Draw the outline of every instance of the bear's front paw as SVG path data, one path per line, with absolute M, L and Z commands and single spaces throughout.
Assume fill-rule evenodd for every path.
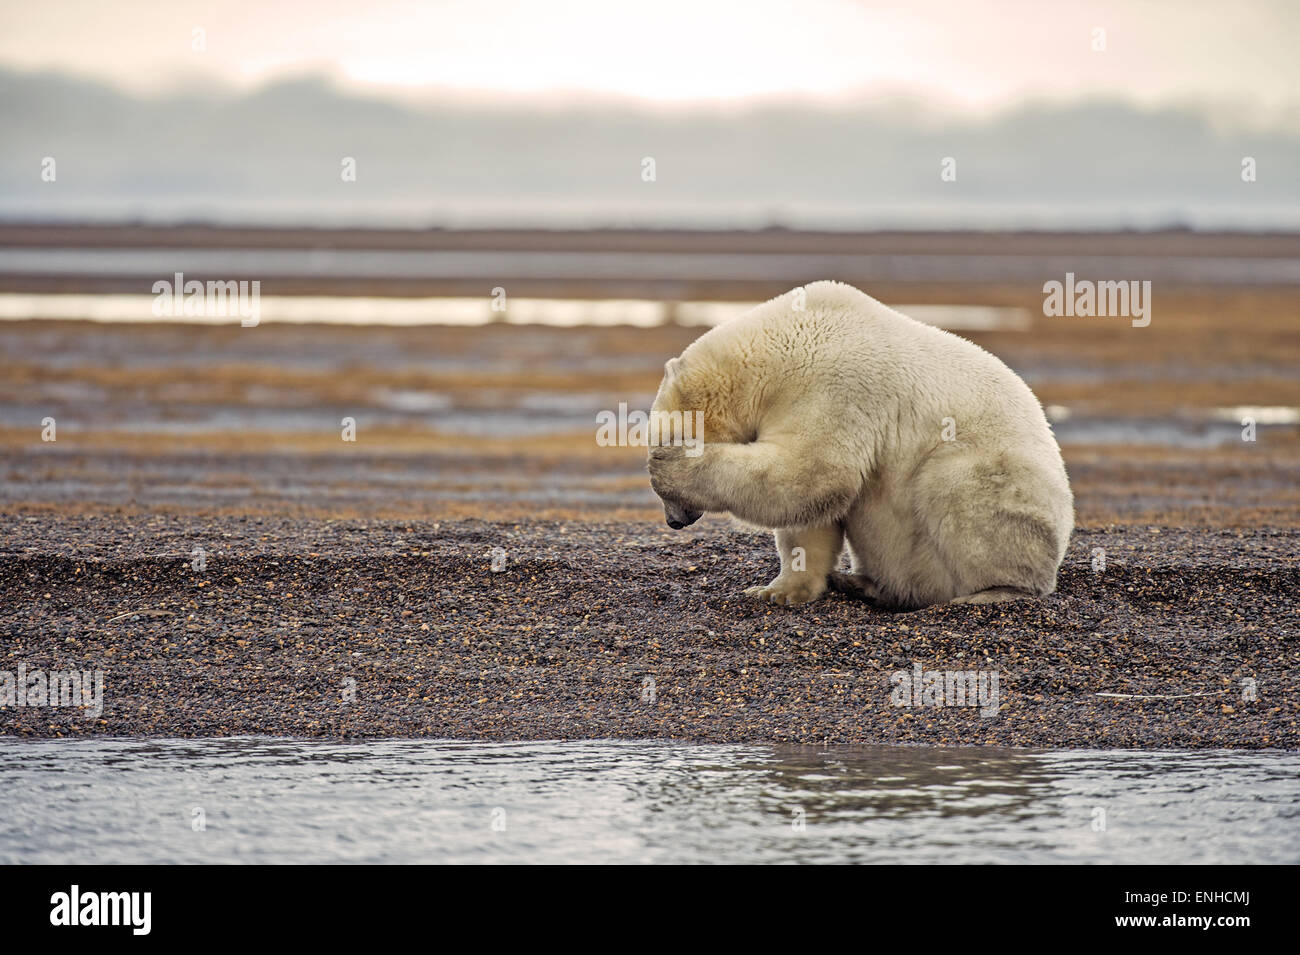
M 819 580 L 805 574 L 796 577 L 778 577 L 766 585 L 747 588 L 745 594 L 769 602 L 787 606 L 796 606 L 810 602 L 820 597 L 826 590 L 825 579 Z
M 652 475 L 668 473 L 688 463 L 684 448 L 671 445 L 657 445 L 650 448 L 648 456 L 648 469 Z
M 690 468 L 692 460 L 685 455 L 683 448 L 668 445 L 652 447 L 649 454 L 648 465 L 652 489 L 662 498 L 683 498 L 689 484 Z

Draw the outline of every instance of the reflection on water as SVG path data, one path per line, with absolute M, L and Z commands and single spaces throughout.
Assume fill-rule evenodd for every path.
M 6 810 L 0 817 L 0 863 L 101 862 L 880 862 L 907 863 L 1039 862 L 1292 863 L 1300 861 L 1300 753 L 1090 751 L 1037 752 L 978 748 L 786 748 L 605 741 L 494 744 L 434 741 L 327 742 L 247 738 L 218 740 L 0 741 L 0 779 Z
M 616 299 L 509 298 L 504 311 L 496 311 L 491 297 L 408 297 L 259 295 L 258 322 L 272 323 L 415 326 L 431 325 L 474 326 L 495 323 L 573 327 L 631 326 L 650 327 L 671 323 L 687 326 L 711 327 L 745 314 L 760 302 L 691 301 Z M 50 319 L 107 322 L 159 322 L 153 310 L 155 296 L 142 294 L 0 293 L 0 320 Z M 1026 330 L 1030 325 L 1029 314 L 1023 308 L 980 305 L 902 305 L 894 307 L 919 321 L 947 329 L 971 331 Z M 169 316 L 165 321 L 184 324 L 239 324 L 237 313 Z

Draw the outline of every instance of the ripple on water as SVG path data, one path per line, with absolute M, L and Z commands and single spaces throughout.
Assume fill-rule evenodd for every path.
M 1300 754 L 1288 752 L 1053 751 L 904 747 L 789 748 L 612 741 L 495 744 L 446 741 L 334 742 L 246 738 L 207 740 L 0 740 L 0 774 L 7 808 L 0 820 L 0 863 L 273 862 L 1074 862 L 1247 863 L 1300 861 Z

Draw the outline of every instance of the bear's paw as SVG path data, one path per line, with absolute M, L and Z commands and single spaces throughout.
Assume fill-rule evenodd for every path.
M 800 575 L 796 577 L 784 577 L 779 576 L 768 584 L 747 588 L 744 594 L 767 602 L 787 606 L 797 606 L 811 602 L 819 598 L 826 590 L 825 580 L 818 580 L 806 575 Z

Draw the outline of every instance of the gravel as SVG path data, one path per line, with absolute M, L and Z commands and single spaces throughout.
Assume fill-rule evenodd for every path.
M 838 594 L 801 608 L 777 608 L 742 597 L 743 588 L 774 576 L 777 561 L 770 541 L 712 517 L 681 533 L 650 522 L 417 522 L 238 516 L 9 514 L 0 520 L 0 671 L 104 671 L 103 712 L 37 705 L 0 707 L 0 734 L 15 736 L 159 736 L 426 737 L 491 740 L 658 738 L 721 742 L 894 743 L 1044 747 L 1177 747 L 1294 748 L 1300 746 L 1299 529 L 1087 527 L 1076 532 L 1055 594 L 1042 600 L 998 605 L 936 607 L 908 614 L 887 614 Z M 924 670 L 973 672 L 999 681 L 995 715 L 972 706 L 896 705 L 891 696 L 898 674 Z

